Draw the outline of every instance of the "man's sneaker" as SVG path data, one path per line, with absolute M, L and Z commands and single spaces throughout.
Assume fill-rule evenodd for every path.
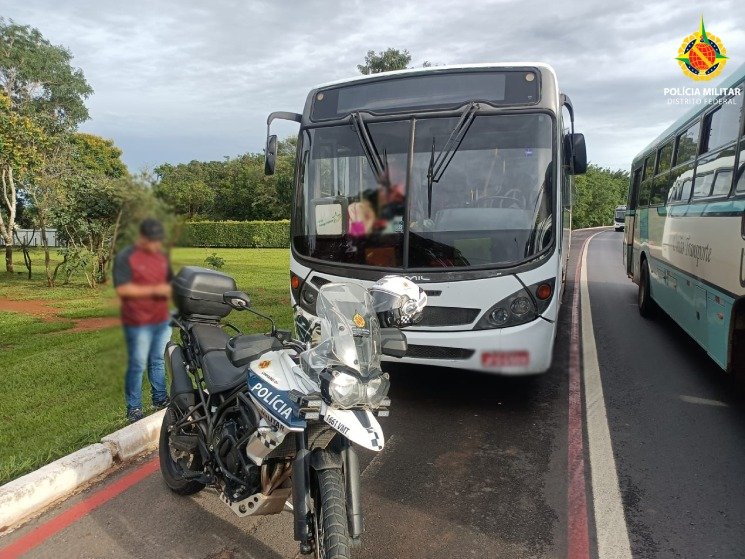
M 171 398 L 167 397 L 165 399 L 158 401 L 154 401 L 153 404 L 153 408 L 157 410 L 160 410 L 166 408 L 170 405 L 170 399 Z
M 127 408 L 127 420 L 131 423 L 141 420 L 144 416 L 141 408 Z

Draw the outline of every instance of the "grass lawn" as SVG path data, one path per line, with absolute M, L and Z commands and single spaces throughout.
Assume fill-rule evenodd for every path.
M 3 374 L 4 388 L 0 393 L 0 485 L 83 446 L 97 441 L 104 435 L 125 425 L 123 388 L 126 355 L 121 327 L 78 333 L 67 331 L 77 319 L 118 315 L 114 290 L 110 285 L 89 289 L 82 278 L 73 278 L 71 285 L 45 288 L 42 251 L 32 251 L 34 272 L 31 281 L 23 274 L 8 275 L 0 271 L 0 297 L 18 300 L 43 300 L 59 309 L 57 316 L 44 319 L 17 312 L 0 312 L 0 370 Z M 175 273 L 184 265 L 204 265 L 204 258 L 214 252 L 225 261 L 222 271 L 235 277 L 239 288 L 250 294 L 255 310 L 273 316 L 280 328 L 291 328 L 292 311 L 289 305 L 289 251 L 282 249 L 224 249 L 176 248 L 171 255 Z M 231 323 L 246 331 L 263 331 L 268 329 L 267 322 L 250 314 L 233 312 L 229 318 Z M 146 406 L 149 401 L 149 388 L 146 380 L 142 398 Z M 23 268 L 22 254 L 16 252 L 16 270 Z

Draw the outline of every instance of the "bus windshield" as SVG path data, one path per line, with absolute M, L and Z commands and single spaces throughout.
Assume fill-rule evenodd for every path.
M 293 245 L 298 254 L 334 263 L 401 269 L 423 269 L 457 267 L 506 267 L 529 259 L 553 244 L 552 118 L 544 113 L 476 116 L 435 183 L 429 179 L 431 162 L 441 151 L 459 121 L 459 117 L 426 118 L 367 123 L 367 131 L 386 168 L 382 175 L 374 173 L 355 128 L 347 124 L 307 129 L 302 132 L 301 184 L 296 196 L 293 224 Z M 413 159 L 407 183 L 408 156 L 413 130 Z

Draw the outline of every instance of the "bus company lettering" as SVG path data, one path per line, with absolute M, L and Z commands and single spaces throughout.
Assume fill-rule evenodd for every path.
M 274 391 L 264 386 L 259 381 L 251 388 L 251 392 L 255 394 L 266 406 L 266 407 L 274 410 L 282 417 L 289 420 L 292 412 L 292 408 L 284 399 L 282 395 L 273 393 Z
M 690 237 L 677 236 L 676 240 L 671 245 L 674 251 L 680 254 L 696 260 L 696 266 L 698 267 L 700 261 L 703 261 L 707 263 L 711 262 L 712 249 L 709 244 L 705 245 L 698 244 L 690 242 Z

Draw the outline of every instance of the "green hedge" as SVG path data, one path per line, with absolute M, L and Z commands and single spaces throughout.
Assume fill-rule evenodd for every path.
M 288 248 L 290 240 L 290 220 L 281 221 L 211 221 L 187 222 L 183 227 L 179 236 L 178 246 L 187 247 L 219 247 L 242 248 Z

